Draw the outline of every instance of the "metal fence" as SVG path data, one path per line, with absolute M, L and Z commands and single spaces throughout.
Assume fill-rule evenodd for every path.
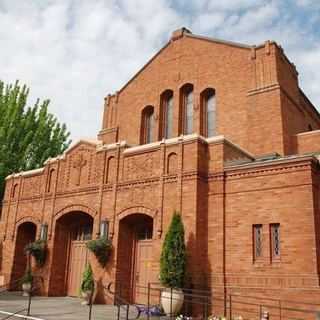
M 183 288 L 184 302 L 180 314 L 182 315 L 180 319 L 185 319 L 192 316 L 192 320 L 206 320 L 213 316 L 223 316 L 229 320 L 242 319 L 259 320 L 263 319 L 278 320 L 299 320 L 320 319 L 320 304 L 270 298 L 249 295 L 233 294 L 227 294 L 224 292 L 213 292 L 207 289 Z M 176 319 L 176 315 L 173 311 L 174 298 L 173 289 L 169 289 L 169 293 L 166 299 L 169 299 L 170 305 L 170 309 L 169 313 L 165 315 L 160 308 L 163 291 L 168 289 L 156 283 L 150 283 L 146 286 L 136 286 L 135 288 L 142 300 L 132 304 L 132 298 L 128 297 L 127 293 L 130 289 L 127 284 L 116 283 L 109 283 L 109 286 L 103 286 L 105 295 L 112 299 L 116 308 L 115 320 L 156 319 Z M 31 315 L 33 297 L 43 285 L 43 278 L 35 276 L 30 294 L 16 311 L 11 312 L 5 319 L 13 318 L 17 314 Z M 19 286 L 20 280 L 17 280 L 6 285 L 0 287 L 0 295 L 4 295 L 14 288 Z M 91 296 L 88 307 L 84 311 L 88 320 L 94 319 L 94 305 Z
M 180 312 L 182 320 L 188 318 L 203 320 L 209 319 L 214 316 L 219 317 L 224 317 L 229 320 L 236 319 L 247 319 L 258 320 L 262 319 L 283 320 L 320 319 L 320 304 L 269 298 L 250 295 L 232 294 L 226 294 L 225 292 L 213 293 L 209 290 L 183 288 L 184 296 L 184 301 L 182 309 Z M 155 319 L 153 311 L 155 308 L 161 305 L 161 294 L 166 288 L 157 283 L 149 283 L 148 286 L 136 286 L 136 289 L 143 298 L 143 301 L 138 301 L 135 305 L 138 310 L 138 314 L 136 318 Z M 110 283 L 107 290 L 114 295 L 116 305 L 124 307 L 121 301 L 121 292 L 124 292 L 123 287 L 127 288 L 129 287 L 118 283 L 117 285 Z M 170 312 L 165 316 L 170 319 L 175 319 L 177 315 L 172 312 L 172 306 L 175 299 L 172 291 L 169 295 L 170 303 Z M 119 316 L 118 319 L 130 319 L 129 317 Z M 109 289 L 113 286 L 118 289 L 113 292 Z M 130 306 L 127 300 L 125 306 Z M 164 315 L 159 312 L 159 317 Z
M 30 290 L 28 293 L 24 302 L 19 309 L 13 312 L 11 312 L 4 318 L 2 318 L 3 320 L 12 318 L 18 315 L 18 314 L 25 313 L 26 316 L 30 316 L 31 314 L 32 301 L 33 297 L 43 286 L 44 281 L 42 277 L 40 276 L 35 275 L 34 277 L 33 275 L 33 281 L 32 281 Z M 17 290 L 20 286 L 22 278 L 10 282 L 1 286 L 0 287 L 0 296 L 8 294 L 9 292 L 13 290 Z

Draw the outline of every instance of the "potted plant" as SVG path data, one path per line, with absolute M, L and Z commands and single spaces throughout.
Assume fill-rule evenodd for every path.
M 174 212 L 172 220 L 164 240 L 160 262 L 160 280 L 162 285 L 166 287 L 161 293 L 161 304 L 166 314 L 175 315 L 179 312 L 183 304 L 184 296 L 182 289 L 184 286 L 186 263 L 186 250 L 184 236 L 184 228 L 181 216 L 178 212 Z
M 36 262 L 39 267 L 41 267 L 44 265 L 46 258 L 47 248 L 47 244 L 45 240 L 40 240 L 40 239 L 26 245 L 25 249 L 24 249 L 26 254 L 28 254 L 34 257 Z
M 82 304 L 87 305 L 88 305 L 93 297 L 95 286 L 92 269 L 90 264 L 88 264 L 85 269 L 83 273 L 81 285 L 81 293 L 83 300 Z
M 21 279 L 21 283 L 23 292 L 23 296 L 29 296 L 31 292 L 33 280 L 33 276 L 31 270 L 28 268 L 25 273 L 23 277 Z
M 88 249 L 92 252 L 93 252 L 101 266 L 104 267 L 108 261 L 111 254 L 112 248 L 112 244 L 110 240 L 105 237 L 101 237 L 101 238 L 88 241 L 86 245 Z

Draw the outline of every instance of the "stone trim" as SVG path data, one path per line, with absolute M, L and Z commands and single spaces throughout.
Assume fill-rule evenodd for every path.
M 21 176 L 24 177 L 36 175 L 39 175 L 43 173 L 44 169 L 45 168 L 38 168 L 40 169 L 35 169 L 26 171 L 22 171 L 18 173 L 14 173 L 10 175 L 9 175 L 4 179 L 7 180 L 8 180 L 12 178 L 21 177 Z
M 258 170 L 248 171 L 243 172 L 243 174 L 247 175 L 251 174 L 252 172 L 271 171 L 279 171 L 286 169 L 285 167 L 274 167 L 274 165 L 289 165 L 291 164 L 290 168 L 293 167 L 299 167 L 308 165 L 299 163 L 303 161 L 316 162 L 320 161 L 316 157 L 307 155 L 298 156 L 296 155 L 291 157 L 286 157 L 278 159 L 268 160 L 261 162 L 252 162 L 244 164 L 233 165 L 225 168 L 226 173 L 230 176 L 234 174 L 237 175 L 242 174 L 242 173 L 235 172 L 244 169 L 249 169 L 247 170 L 258 168 Z

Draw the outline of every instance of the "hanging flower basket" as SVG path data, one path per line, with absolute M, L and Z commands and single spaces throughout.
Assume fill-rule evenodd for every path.
M 33 242 L 28 244 L 27 244 L 24 250 L 26 254 L 29 254 L 34 257 L 37 264 L 37 266 L 42 267 L 45 263 L 46 258 L 47 254 L 47 242 L 44 240 L 37 240 Z
M 97 239 L 88 241 L 86 245 L 89 250 L 94 253 L 94 254 L 102 267 L 106 267 L 105 266 L 109 259 L 111 255 L 112 248 L 112 244 L 110 240 L 105 237 L 104 237 Z

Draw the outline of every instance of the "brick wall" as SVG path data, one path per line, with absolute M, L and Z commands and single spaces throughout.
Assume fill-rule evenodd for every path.
M 94 256 L 90 256 L 99 290 L 97 301 L 110 302 L 111 298 L 106 296 L 103 287 L 119 279 L 128 283 L 128 290 L 133 282 L 132 267 L 132 232 L 125 218 L 138 213 L 153 218 L 152 280 L 158 282 L 160 253 L 163 241 L 174 211 L 181 212 L 185 226 L 188 252 L 188 284 L 197 287 L 210 286 L 214 292 L 225 292 L 259 294 L 284 298 L 297 298 L 297 287 L 304 292 L 300 299 L 313 301 L 319 294 L 319 167 L 314 156 L 300 156 L 317 150 L 318 131 L 304 133 L 310 123 L 315 130 L 319 127 L 319 117 L 312 105 L 299 89 L 295 69 L 275 43 L 268 42 L 258 47 L 243 46 L 184 35 L 173 40 L 139 73 L 117 94 L 107 98 L 99 141 L 80 141 L 60 157 L 48 161 L 40 171 L 8 176 L 0 226 L 0 234 L 4 240 L 1 273 L 7 281 L 14 275 L 14 255 L 22 250 L 16 244 L 16 229 L 24 222 L 33 222 L 37 227 L 37 237 L 42 223 L 48 223 L 48 244 L 49 254 L 46 265 L 38 272 L 45 276 L 44 294 L 53 295 L 65 294 L 65 264 L 58 259 L 66 254 L 65 242 L 66 230 L 56 227 L 60 218 L 71 212 L 84 212 L 93 218 L 93 238 L 99 237 L 99 223 L 107 218 L 113 246 L 111 258 L 106 267 L 101 269 Z M 160 128 L 160 94 L 168 89 L 174 90 L 174 138 L 139 146 L 141 110 L 147 105 L 154 105 L 156 120 L 154 137 Z M 206 139 L 198 135 L 200 128 L 200 93 L 208 87 L 215 88 L 217 97 L 217 136 Z M 179 137 L 179 89 L 186 83 L 193 83 L 195 96 L 194 119 L 195 134 Z M 270 223 L 281 223 L 281 260 L 274 263 L 270 261 Z M 259 261 L 253 262 L 252 224 L 263 224 L 263 254 Z M 301 154 L 267 161 L 255 161 L 255 155 L 277 152 L 281 155 Z

